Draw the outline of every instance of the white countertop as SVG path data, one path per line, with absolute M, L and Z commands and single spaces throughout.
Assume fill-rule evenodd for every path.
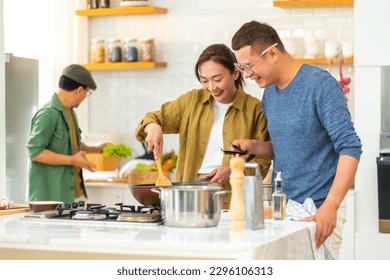
M 277 222 L 266 220 L 265 228 L 257 230 L 246 230 L 242 232 L 230 232 L 229 227 L 229 213 L 222 213 L 221 219 L 217 227 L 207 228 L 181 228 L 167 227 L 163 225 L 130 225 L 126 223 L 82 221 L 73 222 L 67 221 L 59 221 L 54 223 L 41 219 L 24 218 L 24 214 L 18 214 L 0 217 L 0 258 L 25 259 L 34 259 L 34 251 L 41 252 L 41 258 L 62 258 L 61 254 L 68 253 L 66 258 L 75 259 L 81 258 L 79 254 L 84 254 L 87 259 L 93 256 L 101 259 L 112 258 L 116 255 L 129 259 L 144 259 L 153 258 L 164 259 L 169 258 L 182 259 L 214 259 L 321 259 L 326 257 L 323 248 L 315 249 L 313 245 L 314 223 L 308 223 L 287 221 Z

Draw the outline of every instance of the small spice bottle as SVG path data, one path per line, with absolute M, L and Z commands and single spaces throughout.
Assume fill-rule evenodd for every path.
M 111 62 L 121 62 L 122 60 L 122 53 L 121 40 L 119 39 L 109 39 L 108 50 L 108 61 Z
M 108 0 L 99 0 L 99 7 L 102 8 L 110 8 L 110 1 Z
M 105 61 L 105 44 L 104 40 L 98 39 L 94 39 L 92 40 L 91 51 L 91 62 L 94 63 L 104 63 Z
M 155 48 L 154 39 L 149 38 L 145 38 L 142 40 L 141 51 L 141 60 L 144 61 L 155 61 Z
M 136 62 L 138 59 L 138 51 L 136 45 L 137 40 L 135 39 L 125 39 L 124 50 L 124 60 L 127 62 Z
M 99 0 L 88 0 L 88 9 L 95 9 L 99 8 Z

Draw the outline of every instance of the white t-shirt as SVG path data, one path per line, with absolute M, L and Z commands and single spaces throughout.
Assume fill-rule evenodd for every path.
M 221 148 L 224 148 L 223 143 L 223 126 L 226 113 L 228 109 L 232 104 L 224 104 L 213 101 L 214 118 L 206 148 L 204 159 L 198 172 L 198 174 L 207 174 L 216 168 L 221 167 L 222 163 L 223 155 Z

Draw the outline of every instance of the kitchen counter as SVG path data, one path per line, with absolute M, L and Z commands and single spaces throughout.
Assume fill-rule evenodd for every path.
M 315 249 L 313 238 L 316 225 L 312 222 L 308 223 L 287 221 L 277 222 L 266 220 L 265 228 L 257 230 L 247 230 L 243 232 L 229 232 L 229 213 L 222 213 L 221 219 L 217 227 L 209 228 L 181 228 L 167 227 L 163 225 L 131 225 L 127 223 L 117 223 L 97 221 L 57 221 L 53 222 L 41 219 L 25 218 L 23 213 L 0 217 L 0 259 L 302 259 L 326 259 L 326 247 Z

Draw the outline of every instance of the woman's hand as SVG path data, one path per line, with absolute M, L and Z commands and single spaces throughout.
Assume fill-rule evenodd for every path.
M 146 126 L 144 130 L 147 135 L 145 139 L 148 145 L 149 151 L 153 152 L 154 154 L 155 159 L 159 159 L 162 154 L 164 141 L 163 143 L 163 135 L 162 131 L 161 126 L 156 123 L 151 123 Z
M 208 178 L 211 178 L 210 183 L 216 183 L 221 184 L 228 181 L 231 173 L 231 169 L 228 167 L 221 167 L 214 170 L 205 176 Z

